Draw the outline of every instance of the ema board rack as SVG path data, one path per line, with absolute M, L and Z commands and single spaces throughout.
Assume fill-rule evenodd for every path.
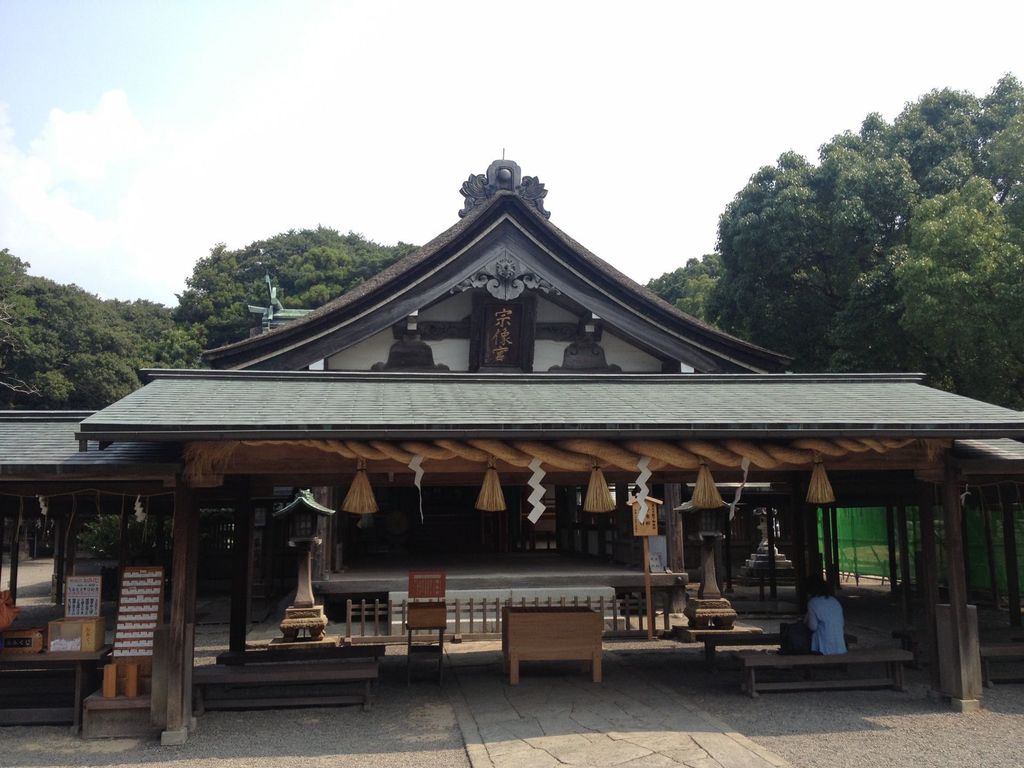
M 153 637 L 156 626 L 162 622 L 164 573 L 163 568 L 159 566 L 148 567 L 126 567 L 123 572 L 118 607 L 118 615 L 115 630 L 113 654 L 115 661 L 131 661 L 153 656 Z

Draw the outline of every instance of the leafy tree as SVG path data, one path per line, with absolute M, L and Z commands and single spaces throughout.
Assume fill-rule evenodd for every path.
M 684 266 L 649 281 L 648 288 L 683 311 L 701 320 L 708 320 L 708 303 L 713 289 L 721 270 L 721 261 L 717 253 L 704 255 L 701 259 L 690 258 Z
M 343 235 L 332 229 L 320 227 L 314 230 L 292 230 L 232 251 L 222 244 L 214 247 L 209 255 L 197 263 L 175 310 L 175 318 L 179 324 L 201 327 L 205 332 L 204 343 L 213 348 L 245 338 L 255 321 L 247 305 L 267 306 L 268 298 L 265 277 L 268 273 L 278 288 L 277 296 L 287 308 L 315 308 L 355 287 L 413 250 L 415 246 L 402 243 L 392 246 L 382 246 L 354 233 Z
M 176 328 L 168 308 L 150 301 L 104 301 L 73 285 L 62 285 L 48 279 L 26 275 L 27 265 L 5 250 L 0 252 L 0 303 L 4 308 L 2 360 L 6 386 L 2 403 L 8 407 L 41 408 L 100 408 L 127 394 L 140 385 L 136 370 L 142 367 L 165 366 L 196 366 L 201 345 L 196 330 L 186 327 Z
M 908 256 L 896 270 L 898 288 L 905 302 L 901 323 L 910 338 L 919 343 L 939 362 L 933 374 L 938 385 L 978 398 L 1013 404 L 1024 404 L 1024 321 L 1021 310 L 1024 293 L 1024 252 L 1016 242 L 994 187 L 985 179 L 974 177 L 961 189 L 924 201 L 915 213 Z
M 967 394 L 1017 406 L 1024 404 L 1018 361 L 1024 356 L 1024 334 L 1007 332 L 1007 317 L 1018 318 L 1022 286 L 1019 259 L 1024 239 L 1024 86 L 1007 74 L 984 99 L 948 89 L 933 91 L 907 106 L 891 124 L 877 115 L 868 115 L 858 133 L 843 133 L 823 145 L 816 165 L 793 153 L 783 154 L 775 165 L 760 169 L 723 212 L 718 230 L 721 268 L 706 306 L 706 318 L 733 332 L 793 356 L 796 370 L 925 370 L 933 383 Z M 678 288 L 660 282 L 657 287 L 677 301 Z

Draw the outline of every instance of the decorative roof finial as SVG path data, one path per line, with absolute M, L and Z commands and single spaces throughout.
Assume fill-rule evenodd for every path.
M 550 213 L 544 209 L 544 201 L 547 191 L 537 177 L 522 176 L 520 167 L 514 161 L 505 159 L 503 150 L 503 159 L 492 162 L 488 168 L 486 174 L 471 175 L 462 185 L 460 192 L 466 200 L 464 208 L 459 211 L 459 216 L 464 217 L 475 208 L 501 192 L 512 192 L 534 207 L 546 218 L 550 218 Z

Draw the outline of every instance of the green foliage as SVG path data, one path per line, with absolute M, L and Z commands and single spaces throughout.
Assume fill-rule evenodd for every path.
M 686 265 L 649 281 L 647 288 L 685 312 L 701 320 L 708 320 L 708 304 L 712 291 L 721 271 L 721 261 L 716 253 L 704 255 L 701 259 L 692 258 L 687 261 Z
M 860 132 L 839 134 L 821 148 L 817 166 L 795 153 L 784 153 L 775 165 L 760 169 L 723 212 L 719 226 L 720 265 L 706 275 L 698 271 L 696 261 L 649 284 L 661 295 L 731 332 L 794 357 L 794 370 L 924 370 L 935 385 L 1016 407 L 1024 406 L 1024 336 L 1020 327 L 1022 291 L 1021 251 L 1024 243 L 1024 86 L 1007 74 L 984 99 L 948 89 L 934 91 L 907 106 L 891 124 L 873 113 L 864 120 Z
M 179 324 L 202 327 L 206 333 L 204 341 L 211 348 L 246 338 L 255 321 L 247 305 L 266 306 L 269 300 L 265 277 L 268 273 L 278 288 L 277 298 L 288 308 L 315 308 L 355 287 L 413 250 L 415 246 L 402 243 L 392 246 L 382 246 L 354 233 L 343 235 L 332 229 L 320 227 L 314 230 L 294 230 L 259 241 L 237 250 L 229 250 L 222 244 L 212 248 L 210 255 L 197 263 L 175 310 L 175 317 Z

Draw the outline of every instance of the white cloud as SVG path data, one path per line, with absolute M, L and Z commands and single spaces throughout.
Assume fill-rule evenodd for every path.
M 188 61 L 203 62 L 194 100 L 184 103 L 155 90 L 145 92 L 152 111 L 140 112 L 141 92 L 123 92 L 117 79 L 97 84 L 96 106 L 80 113 L 53 109 L 38 135 L 18 142 L 0 104 L 0 244 L 33 264 L 33 271 L 110 296 L 155 298 L 172 304 L 196 260 L 221 240 L 234 247 L 289 229 L 324 224 L 387 242 L 424 242 L 456 221 L 459 185 L 470 172 L 481 172 L 502 150 L 548 186 L 552 221 L 635 279 L 645 280 L 714 248 L 717 215 L 757 168 L 791 147 L 813 157 L 818 146 L 876 109 L 890 117 L 928 88 L 948 85 L 983 92 L 1020 59 L 1019 47 L 985 40 L 975 21 L 927 17 L 928 34 L 908 39 L 903 31 L 915 13 L 891 6 L 892 23 L 880 26 L 872 13 L 843 18 L 841 36 L 816 19 L 818 4 L 784 14 L 775 6 L 751 3 L 742 10 L 665 4 L 569 4 L 396 4 L 372 3 L 310 5 L 306 15 L 288 10 L 288 37 L 216 37 L 215 48 L 188 50 Z M 1004 57 L 946 56 L 941 41 L 955 34 Z M 899 59 L 863 55 L 863 40 Z

